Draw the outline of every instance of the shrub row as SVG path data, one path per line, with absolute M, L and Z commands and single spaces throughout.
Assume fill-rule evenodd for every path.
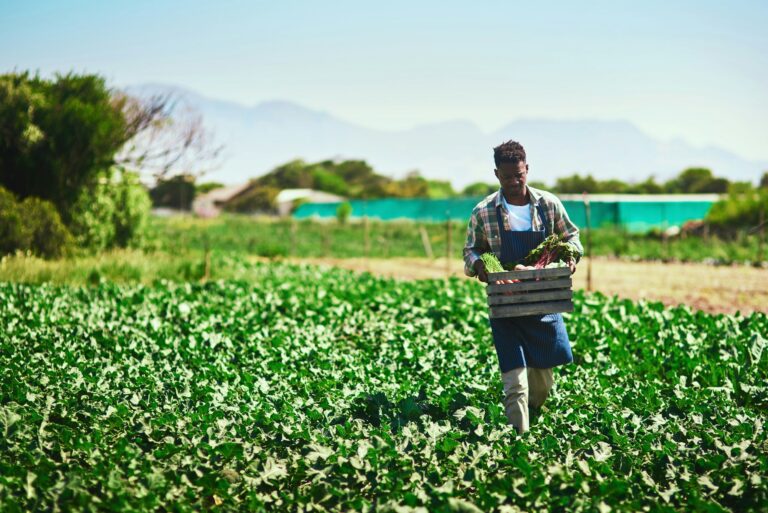
M 61 256 L 71 248 L 73 242 L 73 238 L 70 232 L 62 222 L 60 215 L 52 203 L 35 197 L 29 197 L 20 202 L 13 193 L 0 186 L 0 250 L 0 254 L 12 253 L 18 251 L 28 251 L 36 255 L 48 258 Z

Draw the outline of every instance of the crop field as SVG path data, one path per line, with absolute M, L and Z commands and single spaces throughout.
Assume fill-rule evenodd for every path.
M 768 315 L 711 315 L 691 310 L 576 293 L 574 313 L 565 315 L 576 362 L 557 369 L 555 392 L 532 420 L 532 430 L 521 437 L 505 424 L 499 375 L 488 324 L 484 290 L 478 282 L 463 279 L 402 281 L 302 265 L 233 262 L 245 278 L 193 283 L 115 284 L 101 281 L 89 286 L 0 283 L 0 511 L 393 511 L 397 512 L 488 511 L 765 511 L 768 506 L 768 385 Z
M 609 258 L 582 258 L 573 277 L 574 288 L 587 289 L 587 268 L 592 265 L 592 290 L 610 296 L 617 295 L 623 299 L 658 301 L 673 307 L 681 304 L 710 313 L 748 313 L 757 311 L 768 312 L 768 270 L 750 266 L 717 266 L 701 263 L 691 263 L 647 261 L 638 262 Z M 289 260 L 299 263 L 336 267 L 401 279 L 431 279 L 449 276 L 464 277 L 464 264 L 462 260 L 447 262 L 443 259 L 436 260 L 400 258 L 379 259 L 361 258 L 303 258 Z M 19 261 L 13 263 L 9 262 L 5 269 L 0 263 L 0 281 L 4 275 L 13 275 L 12 265 L 23 266 L 29 262 Z M 77 267 L 73 265 L 59 272 L 69 282 L 76 280 Z M 29 275 L 30 281 L 45 273 L 41 272 Z
M 201 250 L 207 247 L 226 252 L 266 256 L 319 257 L 349 258 L 354 257 L 388 258 L 395 257 L 427 257 L 424 240 L 428 240 L 433 256 L 460 258 L 466 235 L 467 222 L 452 221 L 448 231 L 446 223 L 395 221 L 384 222 L 373 220 L 368 224 L 368 236 L 363 222 L 340 224 L 334 220 L 319 221 L 307 220 L 264 219 L 238 215 L 226 215 L 213 219 L 200 219 L 187 216 L 164 218 L 152 218 L 148 247 L 162 251 Z M 727 264 L 762 263 L 768 259 L 767 250 L 759 248 L 759 237 L 757 233 L 737 233 L 733 239 L 725 240 L 714 236 L 706 238 L 697 236 L 675 237 L 664 240 L 657 236 L 627 232 L 617 228 L 606 227 L 592 230 L 592 255 L 625 258 L 631 260 L 655 260 Z M 582 242 L 586 244 L 586 233 L 582 232 Z

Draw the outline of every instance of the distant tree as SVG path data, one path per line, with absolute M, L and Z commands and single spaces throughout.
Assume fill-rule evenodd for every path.
M 223 207 L 227 212 L 248 213 L 262 212 L 265 213 L 274 213 L 276 209 L 276 199 L 281 189 L 275 187 L 258 185 L 254 187 L 249 187 L 239 194 L 228 200 Z
M 581 176 L 579 173 L 574 175 L 558 178 L 552 191 L 559 193 L 563 193 L 578 194 L 584 192 L 595 194 L 657 194 L 665 192 L 664 187 L 656 182 L 653 176 L 642 182 L 636 183 L 628 183 L 618 179 L 597 180 L 591 175 Z
M 115 156 L 115 162 L 121 166 L 137 169 L 150 174 L 157 179 L 180 174 L 189 174 L 198 178 L 219 165 L 219 160 L 223 147 L 215 142 L 212 134 L 204 125 L 202 116 L 191 107 L 169 93 L 140 98 L 131 96 L 119 91 L 111 91 L 113 102 L 121 111 L 126 122 L 126 142 Z
M 348 197 L 379 197 L 383 195 L 383 186 L 391 180 L 374 173 L 372 168 L 363 161 L 346 161 L 338 162 L 327 160 L 310 164 L 298 159 L 281 165 L 257 179 L 259 185 L 272 187 L 280 189 L 303 188 L 310 188 L 324 191 Z
M 762 174 L 759 184 L 760 189 L 768 189 L 768 171 L 767 171 Z
M 465 187 L 461 192 L 461 196 L 476 196 L 478 197 L 483 196 L 483 197 L 496 192 L 500 187 L 496 184 L 490 184 L 482 182 L 475 182 Z
M 311 188 L 313 185 L 313 177 L 308 165 L 303 160 L 297 159 L 278 166 L 268 173 L 260 177 L 256 180 L 259 185 L 273 187 L 278 189 Z
M 755 190 L 755 189 L 752 183 L 748 181 L 740 181 L 738 182 L 731 182 L 728 187 L 728 194 L 733 195 L 741 195 L 749 193 Z
M 624 194 L 628 192 L 630 188 L 629 184 L 623 181 L 616 179 L 611 179 L 607 180 L 603 180 L 598 182 L 598 189 L 600 193 L 619 194 Z
M 349 184 L 367 184 L 382 177 L 376 174 L 373 168 L 365 160 L 346 160 L 341 162 L 326 161 L 322 163 L 328 168 L 331 169 Z
M 652 175 L 644 181 L 634 184 L 629 184 L 626 192 L 634 194 L 660 194 L 664 192 L 664 187 L 656 182 L 654 177 Z
M 333 163 L 331 169 L 343 179 L 348 185 L 349 197 L 362 198 L 378 198 L 387 196 L 386 185 L 392 181 L 390 178 L 377 174 L 371 166 L 365 160 L 347 160 L 341 162 Z
M 180 210 L 190 210 L 196 193 L 195 180 L 194 176 L 186 174 L 182 174 L 165 179 L 160 179 L 154 187 L 150 189 L 149 193 L 153 207 L 161 207 L 172 208 Z
M 675 178 L 667 182 L 665 186 L 668 192 L 679 193 L 725 193 L 728 189 L 729 181 L 724 178 L 716 178 L 710 169 L 704 168 L 688 168 L 683 171 Z
M 140 169 L 150 169 L 159 176 L 163 176 L 192 153 L 196 163 L 205 161 L 205 156 L 215 157 L 220 149 L 211 149 L 199 120 L 188 125 L 173 118 L 174 102 L 167 96 L 140 100 L 109 89 L 102 77 L 96 75 L 60 74 L 49 80 L 24 72 L 0 75 L 0 183 L 23 199 L 32 195 L 54 202 L 66 224 L 71 220 L 70 210 L 83 191 L 108 175 L 115 164 Z
M 584 192 L 591 193 L 599 193 L 600 191 L 597 180 L 591 175 L 587 175 L 583 177 L 579 174 L 573 174 L 575 175 L 557 178 L 554 188 L 556 192 L 561 193 L 579 194 Z
M 349 186 L 342 177 L 332 171 L 320 166 L 316 166 L 311 169 L 312 183 L 312 188 L 323 191 L 342 196 L 349 196 Z
M 75 201 L 83 188 L 95 182 L 103 171 L 113 164 L 115 154 L 132 136 L 120 105 L 114 101 L 102 78 L 94 75 L 58 75 L 54 81 L 46 80 L 25 72 L 0 75 L 0 183 L 22 198 L 34 196 L 52 201 L 67 222 L 69 208 Z
M 707 220 L 711 225 L 724 233 L 734 233 L 741 228 L 754 228 L 760 224 L 761 216 L 768 212 L 768 190 L 762 188 L 752 189 L 745 192 L 735 191 L 723 197 L 713 205 L 707 214 Z
M 454 190 L 450 181 L 432 180 L 428 180 L 427 183 L 428 192 L 427 194 L 429 198 L 438 199 L 452 198 L 456 196 L 456 191 Z
M 361 160 L 334 161 L 328 160 L 308 164 L 302 160 L 295 160 L 279 166 L 255 181 L 259 186 L 279 189 L 294 188 L 313 188 L 351 198 L 365 198 L 369 199 L 385 197 L 429 197 L 442 198 L 455 196 L 456 193 L 449 181 L 428 180 L 415 171 L 409 173 L 401 180 L 397 180 L 377 174 L 369 164 Z
M 403 180 L 391 181 L 384 187 L 385 196 L 407 198 L 424 198 L 428 197 L 429 191 L 429 185 L 428 180 L 423 177 L 417 172 L 409 172 Z
M 217 182 L 206 182 L 195 185 L 195 194 L 196 196 L 208 193 L 209 192 L 224 187 L 224 184 Z

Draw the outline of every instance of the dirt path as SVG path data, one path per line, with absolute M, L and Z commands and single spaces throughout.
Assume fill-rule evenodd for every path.
M 671 306 L 683 303 L 697 309 L 712 313 L 725 313 L 761 311 L 768 312 L 768 270 L 742 266 L 714 266 L 703 264 L 689 264 L 645 262 L 633 262 L 611 259 L 595 258 L 592 262 L 592 289 L 608 295 L 617 295 L 623 298 L 657 300 Z M 366 271 L 383 276 L 407 279 L 443 278 L 449 275 L 464 276 L 461 261 L 451 261 L 449 267 L 444 259 L 432 260 L 413 258 L 369 259 L 355 258 L 347 259 L 315 258 L 301 260 L 306 263 L 335 266 L 358 271 Z M 574 278 L 574 287 L 586 288 L 587 258 L 581 262 Z

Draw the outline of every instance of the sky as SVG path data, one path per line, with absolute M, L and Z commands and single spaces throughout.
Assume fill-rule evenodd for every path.
M 557 2 L 469 1 L 302 1 L 92 0 L 0 0 L 0 72 L 31 70 L 46 76 L 71 71 L 103 74 L 115 88 L 149 82 L 175 84 L 208 96 L 249 105 L 282 98 L 368 127 L 392 130 L 455 119 L 466 119 L 489 131 L 521 118 L 629 120 L 654 138 L 723 147 L 751 160 L 768 160 L 768 6 L 767 0 L 722 2 L 703 0 Z

